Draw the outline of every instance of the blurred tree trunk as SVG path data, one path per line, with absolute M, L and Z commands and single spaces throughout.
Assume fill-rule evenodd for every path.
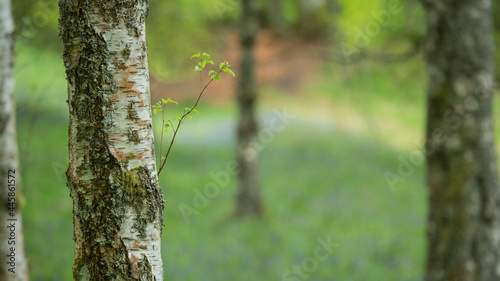
M 254 62 L 253 49 L 255 38 L 259 29 L 255 11 L 255 1 L 249 0 L 242 0 L 241 28 L 240 32 L 242 52 L 242 59 L 239 77 L 238 100 L 240 111 L 240 118 L 238 128 L 238 140 L 237 159 L 239 167 L 239 192 L 237 198 L 237 205 L 236 216 L 262 216 L 262 207 L 260 195 L 260 190 L 257 172 L 258 152 L 256 145 L 258 126 L 255 114 L 255 107 L 257 96 L 257 88 L 254 77 Z
M 11 12 L 11 4 L 10 0 L 0 0 L 0 180 L 1 184 L 0 195 L 0 199 L 2 206 L 0 213 L 0 220 L 2 224 L 2 228 L 0 232 L 0 253 L 1 257 L 0 261 L 0 280 L 13 281 L 22 281 L 29 280 L 28 267 L 24 249 L 23 225 L 21 212 L 22 208 L 19 180 L 19 159 L 17 142 L 16 137 L 16 126 L 15 117 L 16 109 L 13 96 L 14 88 L 14 25 Z
M 148 8 L 148 1 L 132 0 L 128 1 L 108 0 L 78 1 L 62 0 L 58 3 L 60 7 L 60 36 L 64 44 L 63 56 L 68 83 L 68 97 L 70 121 L 69 128 L 69 166 L 66 172 L 73 205 L 75 256 L 73 267 L 73 280 L 163 280 L 160 240 L 163 224 L 163 199 L 156 172 L 151 115 L 145 24 Z
M 487 281 L 500 280 L 500 188 L 492 119 L 493 53 L 491 0 L 447 1 L 435 1 L 427 0 L 423 1 L 427 14 L 427 26 L 426 58 L 429 75 L 427 136 L 426 141 L 427 179 L 430 195 L 430 210 L 428 224 L 428 249 L 426 281 Z
M 496 83 L 499 84 L 500 82 L 500 46 L 500 33 L 500 0 L 494 0 L 493 2 L 494 28 L 495 42 L 495 46 L 497 46 L 495 59 L 496 79 Z

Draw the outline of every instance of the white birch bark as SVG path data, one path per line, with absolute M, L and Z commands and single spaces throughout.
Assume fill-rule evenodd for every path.
M 74 203 L 74 222 L 75 256 L 73 275 L 75 280 L 145 280 L 163 280 L 160 238 L 163 225 L 163 199 L 156 172 L 151 115 L 145 22 L 148 6 L 148 1 L 112 1 L 96 0 L 83 3 L 79 1 L 60 0 L 61 36 L 64 43 L 64 58 L 68 81 L 68 99 L 70 116 L 68 184 Z
M 0 0 L 0 188 L 0 202 L 2 202 L 0 213 L 1 230 L 0 233 L 0 280 L 15 281 L 22 281 L 29 280 L 27 261 L 25 256 L 24 247 L 24 240 L 22 228 L 21 203 L 21 196 L 19 188 L 19 169 L 18 150 L 16 136 L 15 111 L 15 105 L 13 97 L 14 87 L 14 68 L 13 70 L 14 58 L 13 50 L 14 42 L 14 25 L 11 13 L 11 5 L 10 0 Z M 11 183 L 10 190 L 8 185 L 9 179 Z M 12 260 L 12 253 L 15 254 Z

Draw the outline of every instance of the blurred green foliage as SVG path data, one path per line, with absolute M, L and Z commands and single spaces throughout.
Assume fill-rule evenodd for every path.
M 62 62 L 61 54 L 58 50 L 49 48 L 45 49 L 41 49 L 37 46 L 17 42 L 15 50 L 16 54 L 15 63 L 15 97 L 17 101 L 18 107 L 27 108 L 41 112 L 39 113 L 50 111 L 62 112 L 67 111 L 67 105 L 65 101 L 67 98 L 67 84 L 65 78 L 65 69 Z
M 192 70 L 191 64 L 186 64 L 186 58 L 202 50 L 212 53 L 221 48 L 224 36 L 219 36 L 210 29 L 211 23 L 219 20 L 215 7 L 211 1 L 181 0 L 164 1 L 162 0 L 151 0 L 147 24 L 147 33 L 149 52 L 149 66 L 152 73 L 161 79 L 169 79 L 170 81 L 182 78 L 187 73 L 191 74 Z
M 358 1 L 338 0 L 341 2 L 342 10 L 338 20 L 339 29 L 342 35 L 342 42 L 353 46 L 363 51 L 367 51 L 371 48 L 378 47 L 385 45 L 389 41 L 421 41 L 425 33 L 425 15 L 420 3 L 415 1 L 391 0 Z
M 58 22 L 58 0 L 39 0 L 35 1 L 31 0 L 16 0 L 12 2 L 13 15 L 16 27 L 17 41 L 24 43 L 28 43 L 35 46 L 46 48 L 57 48 L 59 44 L 57 28 Z

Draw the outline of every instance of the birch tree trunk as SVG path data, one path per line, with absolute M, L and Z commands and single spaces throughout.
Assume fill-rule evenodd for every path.
M 0 0 L 0 188 L 0 200 L 2 208 L 0 210 L 0 220 L 2 225 L 0 232 L 0 280 L 13 281 L 24 281 L 29 280 L 27 260 L 25 256 L 21 212 L 22 208 L 22 204 L 19 181 L 19 162 L 18 149 L 16 137 L 16 126 L 15 117 L 16 109 L 13 96 L 14 88 L 14 25 L 11 12 L 11 4 L 10 0 Z
M 66 173 L 73 205 L 75 256 L 73 267 L 73 280 L 163 280 L 160 240 L 163 224 L 163 199 L 156 172 L 151 115 L 145 25 L 148 8 L 148 0 L 131 0 L 127 1 L 113 0 L 60 0 L 60 36 L 64 44 L 63 56 L 68 83 L 68 97 L 70 121 L 69 128 L 69 166 Z
M 240 111 L 240 118 L 238 128 L 238 140 L 237 159 L 239 167 L 238 178 L 239 176 L 239 190 L 237 198 L 237 205 L 236 216 L 262 216 L 262 208 L 257 171 L 258 153 L 256 141 L 257 137 L 258 124 L 255 115 L 255 105 L 257 97 L 257 92 L 254 75 L 254 64 L 253 49 L 254 43 L 258 30 L 258 23 L 256 17 L 255 1 L 251 0 L 242 0 L 241 26 L 240 30 L 242 53 L 242 57 L 239 86 L 238 91 L 238 100 Z
M 437 1 L 425 0 L 424 4 L 427 14 L 427 33 L 426 58 L 429 76 L 428 99 L 428 117 L 426 142 L 427 158 L 427 179 L 430 190 L 430 211 L 428 221 L 428 249 L 426 281 L 489 281 L 500 280 L 500 188 L 492 120 L 493 54 L 491 0 L 445 1 Z

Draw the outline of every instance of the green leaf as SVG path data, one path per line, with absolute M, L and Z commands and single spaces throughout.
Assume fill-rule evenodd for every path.
M 204 56 L 208 58 L 211 56 L 207 53 L 203 53 L 202 56 Z
M 220 73 L 215 73 L 217 74 L 212 75 L 211 79 L 216 80 L 214 81 L 218 81 L 220 77 Z
M 194 71 L 202 71 L 202 68 L 198 65 L 196 65 Z
M 167 103 L 169 102 L 174 103 L 178 105 L 178 102 L 173 100 L 170 98 L 168 98 Z
M 210 64 L 214 65 L 214 64 L 213 60 L 203 60 L 207 63 L 211 63 Z
M 209 76 L 214 73 L 216 72 L 214 70 L 210 70 L 208 74 Z
M 156 108 L 153 110 L 154 114 L 156 114 L 160 111 L 158 110 L 160 109 Z
M 199 57 L 202 55 L 199 53 L 193 55 L 192 54 L 191 59 L 194 58 Z
M 193 111 L 197 114 L 198 114 L 198 110 L 194 108 L 191 110 Z
M 190 115 L 187 116 L 191 119 L 192 119 L 192 116 Z
M 168 133 L 168 130 L 166 129 L 163 131 L 166 133 Z
M 225 68 L 224 71 L 231 74 L 234 78 L 235 77 L 235 73 L 230 69 L 229 68 Z
M 163 127 L 167 128 L 171 125 L 168 123 L 167 123 L 163 125 L 165 126 Z
M 162 130 L 160 129 L 156 132 L 161 133 Z
M 223 62 L 219 64 L 219 69 L 221 69 L 221 70 L 225 67 L 225 63 Z
M 163 104 L 167 104 L 167 100 L 166 100 L 162 98 L 161 100 Z

